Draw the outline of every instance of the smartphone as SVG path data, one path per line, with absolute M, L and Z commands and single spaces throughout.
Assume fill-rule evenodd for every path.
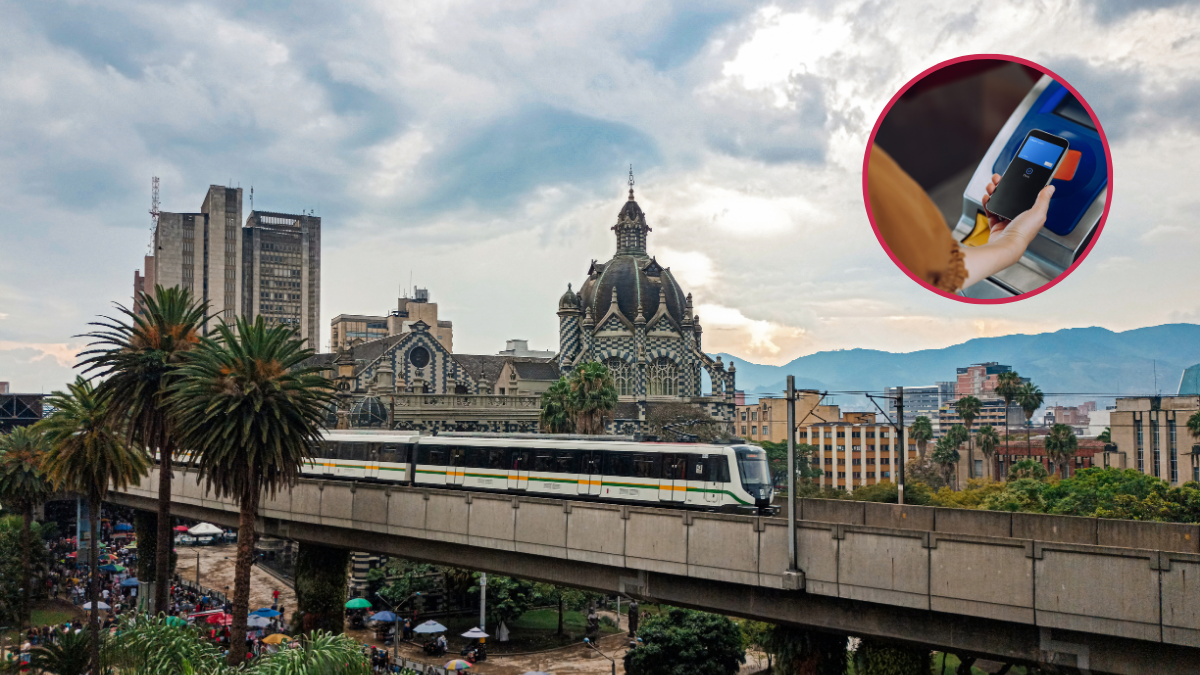
M 1068 140 L 1034 128 L 1029 132 L 1007 168 L 986 207 L 991 214 L 1006 220 L 1010 220 L 1033 207 L 1040 191 L 1050 182 L 1069 147 Z

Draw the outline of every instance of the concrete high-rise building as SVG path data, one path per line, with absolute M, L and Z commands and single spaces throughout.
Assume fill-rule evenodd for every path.
M 416 322 L 422 321 L 428 326 L 430 334 L 449 352 L 453 352 L 453 322 L 438 319 L 438 304 L 429 301 L 429 291 L 425 288 L 413 288 L 413 297 L 402 297 L 398 299 L 398 308 L 385 316 L 369 315 L 337 315 L 331 322 L 331 332 L 330 351 L 335 352 L 356 344 L 408 333 Z
M 1190 480 L 1200 481 L 1200 452 L 1193 454 L 1193 450 L 1200 451 L 1200 440 L 1193 437 L 1187 427 L 1188 420 L 1200 410 L 1200 396 L 1149 396 L 1116 398 L 1116 409 L 1109 411 L 1113 457 L 1106 459 L 1105 465 L 1121 468 L 1131 468 L 1167 481 L 1174 487 Z
M 210 185 L 198 213 L 159 212 L 152 253 L 144 259 L 144 273 L 134 271 L 134 310 L 140 311 L 139 293 L 152 291 L 155 286 L 186 288 L 197 300 L 207 303 L 212 319 L 205 329 L 210 332 L 215 321 L 233 322 L 238 315 L 253 319 L 263 315 L 269 324 L 291 324 L 313 350 L 319 349 L 321 219 L 315 216 L 253 211 L 242 227 L 242 189 Z
M 956 399 L 970 395 L 982 399 L 998 398 L 995 389 L 998 384 L 998 378 L 1000 374 L 1013 371 L 1012 367 L 994 362 L 987 362 L 970 365 L 964 368 L 957 368 L 957 374 L 955 395 Z M 1020 378 L 1021 383 L 1029 382 L 1028 378 Z
M 179 286 L 190 291 L 195 298 L 207 303 L 213 319 L 205 328 L 211 330 L 215 321 L 232 322 L 238 313 L 241 294 L 241 227 L 242 189 L 211 185 L 198 213 L 182 213 L 160 212 L 154 235 L 152 256 L 147 256 L 145 276 L 135 275 L 135 299 L 137 290 L 152 290 L 155 284 L 165 287 Z
M 935 431 L 939 428 L 939 412 L 942 406 L 955 400 L 956 382 L 938 382 L 932 385 L 904 386 L 904 399 L 903 406 L 904 410 L 905 424 L 910 425 L 919 415 L 929 418 Z M 891 406 L 888 410 L 889 419 L 895 422 L 894 399 L 889 400 Z M 897 388 L 889 387 L 885 389 L 885 396 L 893 397 L 897 395 Z
M 294 326 L 299 334 L 307 340 L 307 347 L 319 352 L 321 244 L 321 218 L 313 215 L 252 211 L 242 231 L 242 289 L 241 314 L 251 318 L 263 316 L 268 325 L 286 324 Z

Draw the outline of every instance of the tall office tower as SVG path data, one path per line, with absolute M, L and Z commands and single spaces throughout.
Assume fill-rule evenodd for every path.
M 252 211 L 243 229 L 242 260 L 242 290 L 241 313 L 250 318 L 263 316 L 268 325 L 291 324 L 305 340 L 309 348 L 319 351 L 321 218 L 310 215 Z
M 240 233 L 242 189 L 211 185 L 198 213 L 175 213 L 161 212 L 154 235 L 153 268 L 149 256 L 144 282 L 153 279 L 152 283 L 166 287 L 180 286 L 189 290 L 194 297 L 207 303 L 212 319 L 205 328 L 210 332 L 216 321 L 232 322 L 238 311 L 242 283 L 240 269 L 242 239 Z

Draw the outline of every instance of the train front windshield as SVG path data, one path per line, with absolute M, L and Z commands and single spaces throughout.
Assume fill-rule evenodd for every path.
M 745 447 L 739 447 L 735 449 L 740 479 L 745 490 L 758 500 L 770 499 L 772 488 L 770 472 L 765 451 L 759 448 Z

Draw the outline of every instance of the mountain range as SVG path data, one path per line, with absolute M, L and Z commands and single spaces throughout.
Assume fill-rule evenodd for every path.
M 1010 366 L 1042 388 L 1048 404 L 1072 405 L 1095 399 L 1100 408 L 1111 404 L 1117 395 L 1176 394 L 1184 368 L 1200 362 L 1200 324 L 1169 324 L 1116 332 L 1101 327 L 1075 328 L 1033 335 L 1018 334 L 976 339 L 943 348 L 897 353 L 867 349 L 824 351 L 804 356 L 781 366 L 755 364 L 728 354 L 720 354 L 726 363 L 732 360 L 736 366 L 736 386 L 747 393 L 747 399 L 782 395 L 788 374 L 795 375 L 797 388 L 831 391 L 831 400 L 846 409 L 874 409 L 869 400 L 858 391 L 882 392 L 885 387 L 926 385 L 955 379 L 957 368 L 988 361 Z

